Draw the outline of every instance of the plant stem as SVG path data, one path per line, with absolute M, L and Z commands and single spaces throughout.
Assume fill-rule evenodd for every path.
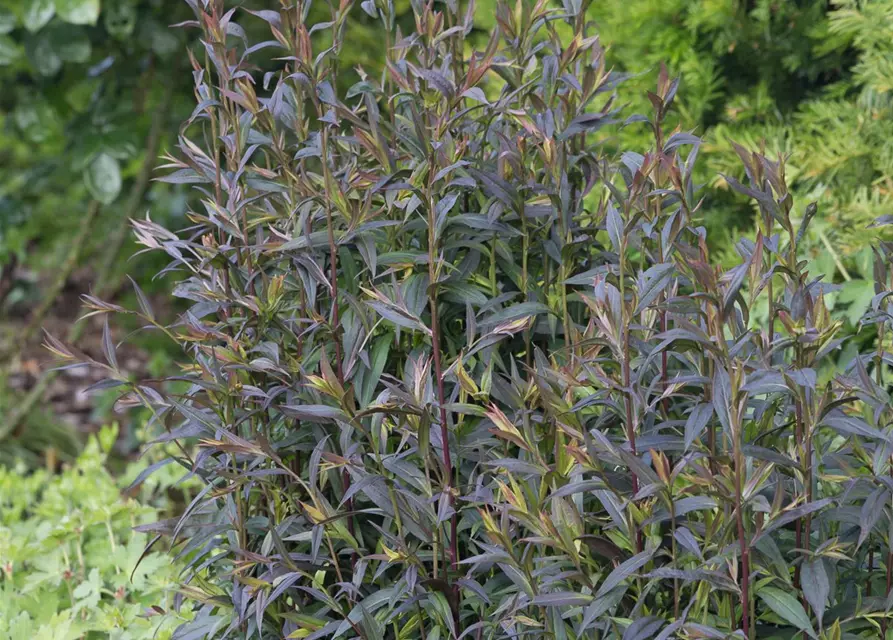
M 881 322 L 878 326 L 877 348 L 875 377 L 877 386 L 883 388 L 883 374 L 882 370 L 883 364 L 883 343 L 885 331 L 885 323 Z M 871 580 L 871 576 L 874 566 L 874 550 L 870 546 L 870 535 L 869 538 L 868 571 L 868 578 L 866 588 L 866 595 L 870 598 L 872 591 Z M 889 595 L 889 578 L 888 583 L 887 595 Z
M 439 417 L 441 425 L 441 435 L 446 484 L 445 489 L 448 493 L 448 500 L 453 512 L 451 517 L 449 550 L 451 569 L 455 572 L 458 568 L 458 561 L 457 514 L 455 510 L 455 496 L 453 490 L 453 466 L 450 448 L 445 396 L 443 381 L 443 373 L 440 349 L 440 326 L 438 318 L 436 288 L 433 284 L 429 300 L 432 319 L 432 345 L 434 364 L 434 373 L 436 378 L 439 409 Z
M 522 299 L 524 303 L 530 301 L 529 290 L 528 257 L 530 248 L 529 229 L 523 205 L 519 209 L 519 217 L 521 222 L 522 232 L 522 254 L 521 258 L 522 262 Z M 528 367 L 532 367 L 531 329 L 527 327 L 524 331 L 525 353 L 525 361 Z
M 339 384 L 343 387 L 344 383 L 343 360 L 339 333 L 340 323 L 338 301 L 338 277 L 337 248 L 334 235 L 334 227 L 331 208 L 331 194 L 326 193 L 326 218 L 330 271 L 329 276 L 332 301 L 330 316 L 330 325 L 335 354 L 336 374 Z M 326 188 L 333 182 L 328 164 L 329 155 L 328 134 L 328 127 L 322 129 L 321 143 L 322 147 L 322 159 Z M 342 469 L 342 476 L 343 491 L 346 493 L 350 489 L 351 481 L 348 469 Z M 352 536 L 355 532 L 354 520 L 351 515 L 347 520 L 348 530 Z M 344 505 L 349 513 L 353 511 L 353 501 L 350 497 Z M 356 553 L 352 553 L 351 558 L 351 564 L 355 567 L 356 559 Z
M 630 320 L 628 316 L 625 295 L 625 280 L 624 257 L 626 249 L 626 238 L 622 242 L 619 266 L 619 280 L 621 315 L 623 326 L 624 338 L 622 363 L 625 407 L 626 435 L 633 456 L 637 456 L 636 439 L 636 433 L 633 421 L 632 399 L 630 387 L 631 383 L 630 354 Z M 640 553 L 643 548 L 643 534 L 633 522 L 634 531 L 632 531 L 636 553 Z M 633 471 L 631 475 L 633 497 L 638 493 L 639 489 L 638 475 Z
M 742 619 L 742 628 L 746 637 L 750 638 L 749 627 L 749 550 L 746 538 L 743 515 L 742 492 L 742 476 L 744 463 L 739 439 L 741 434 L 739 433 L 734 434 L 735 442 L 734 446 L 735 470 L 735 503 L 737 532 L 741 558 L 741 574 L 740 578 Z
M 673 568 L 678 569 L 677 563 L 678 559 L 676 532 L 677 528 L 676 523 L 676 505 L 672 493 L 672 489 L 670 488 L 669 502 L 671 533 L 671 549 Z M 674 618 L 679 619 L 680 593 L 680 585 L 678 577 L 673 579 L 673 586 Z
M 878 385 L 882 390 L 883 378 L 882 374 L 883 360 L 883 342 L 885 334 L 885 322 L 883 321 L 879 324 L 878 333 L 877 362 L 876 373 L 876 380 Z M 885 600 L 889 600 L 890 595 L 893 584 L 893 538 L 889 542 L 886 564 L 886 581 Z M 882 620 L 881 624 L 883 637 L 886 638 L 887 624 L 886 615 Z M 893 457 L 890 460 L 890 474 L 893 478 Z
M 767 286 L 769 321 L 769 326 L 768 345 L 770 349 L 774 340 L 775 332 L 775 313 L 774 302 L 773 279 L 770 275 Z
M 441 353 L 441 331 L 438 310 L 438 295 L 436 263 L 437 265 L 436 208 L 432 192 L 434 157 L 429 159 L 428 209 L 428 257 L 429 283 L 429 305 L 431 316 L 431 334 L 434 368 L 437 390 L 443 461 L 445 477 L 445 489 L 448 493 L 448 500 L 453 512 L 451 518 L 449 555 L 452 570 L 456 571 L 458 567 L 458 543 L 457 532 L 458 520 L 455 508 L 455 496 L 453 490 L 453 465 L 450 447 Z

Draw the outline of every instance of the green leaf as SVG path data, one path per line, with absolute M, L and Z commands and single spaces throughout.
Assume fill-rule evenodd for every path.
M 859 321 L 863 314 L 869 309 L 872 299 L 875 295 L 874 282 L 869 279 L 855 279 L 843 284 L 837 298 L 837 303 L 849 303 L 845 315 L 849 322 L 855 326 Z
M 393 334 L 389 332 L 376 339 L 373 347 L 369 364 L 370 368 L 364 377 L 362 386 L 361 397 L 363 404 L 369 404 L 372 399 L 374 391 L 380 379 L 385 367 L 393 338 Z
M 398 326 L 414 330 L 418 330 L 430 335 L 430 330 L 423 324 L 419 318 L 406 311 L 395 306 L 390 305 L 380 302 L 372 301 L 366 303 L 385 319 Z
M 54 51 L 63 62 L 84 63 L 89 60 L 92 50 L 90 41 L 85 28 L 65 25 L 55 25 L 47 29 L 48 36 L 52 38 Z
M 56 0 L 56 12 L 63 21 L 73 24 L 87 24 L 91 25 L 95 24 L 99 16 L 100 8 L 100 0 Z
M 675 265 L 671 263 L 661 263 L 653 266 L 641 274 L 640 278 L 638 295 L 639 297 L 638 303 L 634 314 L 639 314 L 651 304 L 666 287 L 674 275 L 675 269 Z
M 336 630 L 333 637 L 337 638 L 347 632 L 351 629 L 351 622 L 356 623 L 360 622 L 367 615 L 376 611 L 382 607 L 389 604 L 394 595 L 394 588 L 388 588 L 377 591 L 371 594 L 352 609 L 347 618 L 339 626 Z
M 26 29 L 33 33 L 38 31 L 51 20 L 56 10 L 54 0 L 28 0 L 27 7 L 23 16 L 23 22 Z
M 27 96 L 20 100 L 13 114 L 13 118 L 16 125 L 29 142 L 41 143 L 61 138 L 63 125 L 58 113 L 48 101 L 38 96 Z
M 288 413 L 287 414 L 309 422 L 327 422 L 335 420 L 346 420 L 345 414 L 339 409 L 325 405 L 307 405 L 286 405 L 281 408 Z
M 37 73 L 43 76 L 52 76 L 59 72 L 62 66 L 62 59 L 59 54 L 50 35 L 43 32 L 35 36 L 28 38 L 25 45 L 26 50 L 29 60 Z
M 0 9 L 0 35 L 4 35 L 9 33 L 15 29 L 17 25 L 17 19 L 15 14 L 10 11 L 4 9 Z
M 858 546 L 861 546 L 871 533 L 884 511 L 884 507 L 889 497 L 889 490 L 884 487 L 879 487 L 866 498 L 860 511 L 860 535 L 858 541 Z
M 138 37 L 141 42 L 148 42 L 151 47 L 152 51 L 162 57 L 166 57 L 177 51 L 180 46 L 180 42 L 170 29 L 153 20 L 140 20 Z
M 598 597 L 589 605 L 585 611 L 583 620 L 580 626 L 581 631 L 592 627 L 592 624 L 600 618 L 607 611 L 618 604 L 626 593 L 627 589 L 627 585 L 622 585 L 609 591 Z
M 122 180 L 118 161 L 108 154 L 102 152 L 85 168 L 84 177 L 85 183 L 93 197 L 104 204 L 109 204 L 114 201 L 120 192 L 122 184 Z
M 807 633 L 814 638 L 818 637 L 804 609 L 794 596 L 787 592 L 773 587 L 764 587 L 758 592 L 758 596 L 772 611 L 786 622 Z
M 11 38 L 5 35 L 0 35 L 0 66 L 5 66 L 11 64 L 20 58 L 22 53 L 20 48 L 16 42 Z

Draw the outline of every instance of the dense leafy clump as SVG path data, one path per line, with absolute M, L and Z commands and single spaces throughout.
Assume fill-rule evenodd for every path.
M 810 275 L 798 249 L 817 208 L 795 204 L 785 184 L 785 163 L 739 148 L 747 184 L 728 183 L 755 201 L 759 214 L 757 239 L 737 242 L 738 264 L 724 271 L 712 259 L 698 218 L 701 195 L 693 177 L 699 138 L 663 126 L 678 85 L 662 72 L 647 116 L 622 114 L 614 104 L 621 77 L 610 71 L 583 4 L 497 3 L 496 26 L 481 51 L 469 44 L 475 5 L 413 3 L 414 30 L 397 29 L 391 3 L 342 1 L 323 23 L 307 23 L 310 3 L 239 14 L 216 1 L 191 3 L 205 52 L 193 59 L 197 105 L 163 180 L 195 184 L 202 203 L 178 234 L 148 219 L 133 222 L 141 244 L 168 255 L 181 282 L 172 293 L 192 305 L 173 325 L 164 325 L 140 290 L 138 317 L 183 347 L 183 374 L 164 382 L 134 383 L 119 371 L 107 331 L 104 366 L 126 405 L 141 404 L 152 410 L 163 441 L 182 445 L 176 460 L 205 483 L 179 519 L 150 526 L 189 560 L 184 589 L 196 613 L 176 637 L 585 638 L 876 637 L 886 632 L 891 586 L 891 410 L 886 389 L 891 245 L 880 245 L 875 264 L 876 296 L 861 329 L 872 350 L 855 356 L 841 375 L 835 365 L 843 337 L 824 300 L 833 287 Z M 379 19 L 387 67 L 379 78 L 339 66 L 346 25 L 360 10 Z M 650 130 L 650 147 L 610 154 L 622 126 Z M 239 21 L 268 23 L 272 38 L 250 43 Z M 128 312 L 124 308 L 87 297 L 92 313 Z M 254 53 L 271 48 L 278 63 L 254 67 Z M 49 346 L 65 358 L 85 357 L 52 338 Z M 331 33 L 322 48 L 313 47 L 310 34 Z M 349 91 L 336 89 L 355 72 Z
M 106 427 L 88 445 L 75 463 L 56 474 L 41 470 L 26 475 L 21 468 L 0 469 L 0 637 L 4 640 L 61 640 L 102 637 L 123 640 L 169 638 L 181 619 L 163 614 L 172 606 L 178 579 L 178 569 L 165 554 L 156 552 L 142 556 L 149 536 L 133 532 L 133 527 L 156 519 L 168 505 L 164 490 L 172 486 L 178 476 L 159 473 L 128 495 L 123 493 L 127 483 L 146 467 L 145 463 L 132 465 L 119 481 L 110 476 L 104 465 L 118 430 Z

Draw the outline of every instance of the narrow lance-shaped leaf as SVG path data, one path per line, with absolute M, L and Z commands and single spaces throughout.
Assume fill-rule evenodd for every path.
M 826 604 L 830 591 L 830 585 L 823 561 L 819 558 L 804 563 L 801 573 L 801 582 L 803 594 L 816 616 L 821 626 Z
M 787 623 L 806 633 L 814 639 L 818 637 L 805 611 L 799 601 L 791 593 L 772 587 L 764 587 L 758 591 L 759 598 L 777 615 Z

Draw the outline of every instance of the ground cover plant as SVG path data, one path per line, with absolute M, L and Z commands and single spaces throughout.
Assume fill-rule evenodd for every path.
M 178 475 L 159 473 L 138 487 L 128 489 L 128 485 L 149 463 L 133 463 L 118 480 L 111 476 L 105 466 L 118 430 L 109 426 L 91 439 L 76 461 L 59 472 L 42 470 L 26 473 L 23 464 L 0 469 L 0 637 L 4 640 L 61 640 L 102 637 L 123 640 L 169 638 L 181 620 L 164 614 L 172 607 L 177 590 L 178 568 L 164 553 L 149 553 L 137 569 L 149 536 L 132 531 L 134 526 L 156 520 L 170 504 L 165 491 L 176 483 Z
M 887 385 L 891 243 L 880 243 L 874 263 L 875 296 L 860 326 L 863 349 L 840 374 L 836 364 L 845 336 L 824 301 L 835 286 L 811 275 L 799 246 L 819 210 L 790 196 L 783 160 L 738 147 L 745 178 L 724 177 L 729 186 L 753 199 L 760 213 L 756 238 L 736 243 L 739 262 L 724 269 L 712 258 L 700 220 L 701 189 L 692 179 L 701 141 L 688 131 L 664 127 L 679 85 L 663 70 L 642 116 L 622 111 L 623 77 L 611 72 L 582 2 L 497 2 L 490 41 L 477 51 L 467 41 L 476 14 L 474 4 L 412 2 L 414 24 L 398 24 L 390 2 L 341 0 L 323 22 L 308 22 L 310 3 L 243 11 L 213 0 L 191 2 L 200 44 L 191 54 L 197 104 L 160 179 L 194 185 L 201 199 L 186 228 L 174 232 L 145 217 L 133 222 L 145 249 L 167 254 L 181 281 L 171 293 L 192 305 L 174 324 L 164 325 L 141 290 L 134 310 L 86 296 L 92 314 L 128 313 L 183 347 L 182 373 L 165 381 L 134 381 L 119 370 L 110 331 L 104 338 L 105 388 L 119 387 L 122 406 L 147 406 L 163 442 L 182 446 L 173 459 L 205 484 L 179 518 L 143 527 L 185 560 L 184 606 L 195 615 L 174 637 L 357 638 L 877 638 L 886 635 L 891 601 L 893 440 Z M 380 77 L 340 65 L 346 25 L 359 11 L 379 20 L 386 67 Z M 608 153 L 623 126 L 651 131 L 649 147 Z M 249 42 L 241 22 L 266 22 L 271 38 Z M 52 337 L 47 345 L 65 360 L 90 359 Z M 257 68 L 255 52 L 276 50 Z

